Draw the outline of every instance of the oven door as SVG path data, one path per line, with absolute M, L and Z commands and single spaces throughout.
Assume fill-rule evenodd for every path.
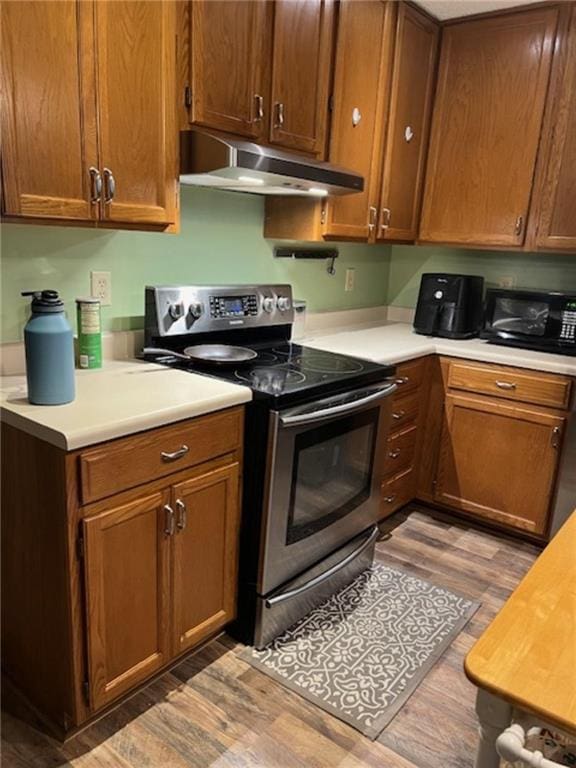
M 283 411 L 273 411 L 270 416 L 267 486 L 258 591 L 263 596 L 300 573 L 364 530 L 378 519 L 384 444 L 389 424 L 392 394 L 397 386 L 388 381 Z

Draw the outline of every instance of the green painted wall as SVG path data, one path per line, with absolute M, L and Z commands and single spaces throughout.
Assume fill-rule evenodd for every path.
M 273 243 L 262 238 L 264 201 L 262 197 L 189 188 L 182 188 L 182 233 L 173 235 L 127 231 L 97 231 L 79 228 L 47 227 L 7 224 L 2 228 L 1 253 L 1 342 L 20 340 L 28 312 L 27 301 L 20 297 L 21 290 L 55 288 L 61 292 L 71 318 L 75 317 L 74 298 L 89 294 L 89 270 L 110 270 L 112 283 L 112 307 L 103 308 L 103 324 L 106 331 L 142 327 L 144 286 L 149 283 L 201 283 L 290 282 L 297 297 L 306 299 L 312 311 L 374 306 L 386 303 L 389 248 L 341 244 L 335 277 L 327 275 L 325 261 L 298 261 L 273 258 Z M 355 291 L 344 293 L 345 267 L 355 267 Z
M 431 246 L 392 246 L 388 284 L 387 303 L 394 306 L 415 307 L 422 272 L 447 272 L 482 275 L 489 284 L 497 284 L 502 277 L 512 277 L 516 283 L 515 287 L 557 290 L 569 290 L 576 291 L 576 254 L 565 254 L 559 255 L 543 254 L 514 253 L 491 251 L 469 250 Z

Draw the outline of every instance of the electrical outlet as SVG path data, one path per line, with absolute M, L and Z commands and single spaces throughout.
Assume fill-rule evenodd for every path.
M 101 306 L 110 306 L 112 302 L 111 299 L 111 273 L 106 271 L 91 271 L 90 275 L 91 279 L 91 296 L 100 299 Z
M 348 292 L 353 291 L 355 286 L 355 269 L 351 268 L 347 268 L 345 275 L 345 291 Z
M 499 288 L 506 289 L 511 289 L 516 287 L 517 283 L 516 276 L 502 276 L 498 278 L 497 284 Z

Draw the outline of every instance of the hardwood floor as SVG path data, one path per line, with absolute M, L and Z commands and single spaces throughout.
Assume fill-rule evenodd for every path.
M 477 737 L 474 709 L 475 689 L 465 678 L 461 664 L 466 653 L 540 552 L 536 546 L 472 528 L 420 506 L 412 505 L 385 521 L 381 529 L 390 537 L 378 543 L 378 558 L 392 566 L 398 566 L 483 603 L 479 610 L 375 743 L 284 688 L 237 657 L 237 645 L 226 635 L 201 650 L 63 746 L 7 713 L 2 714 L 2 767 L 7 768 L 56 768 L 63 765 L 82 768 L 308 768 L 471 768 Z

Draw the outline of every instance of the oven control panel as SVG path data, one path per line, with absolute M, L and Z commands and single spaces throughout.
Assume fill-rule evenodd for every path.
M 146 286 L 145 323 L 146 338 L 218 332 L 236 328 L 252 328 L 292 324 L 294 316 L 291 285 L 276 285 L 196 286 Z

